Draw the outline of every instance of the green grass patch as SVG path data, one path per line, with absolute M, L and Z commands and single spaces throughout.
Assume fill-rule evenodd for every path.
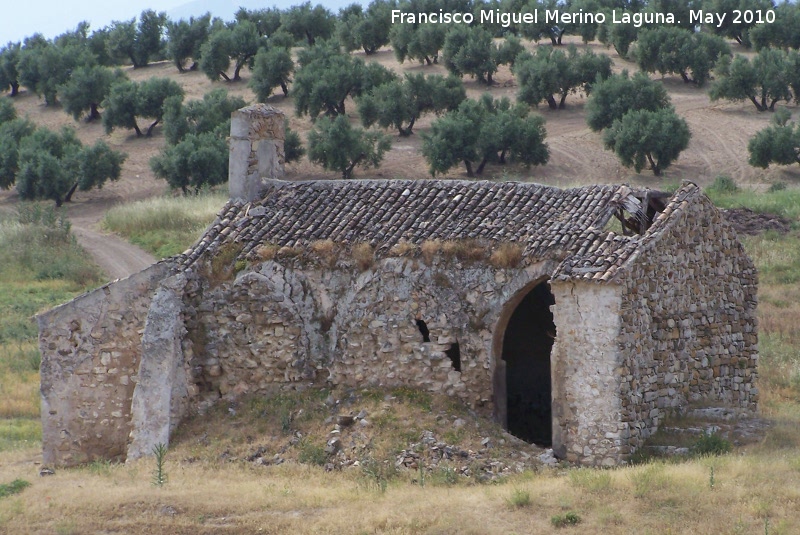
M 795 284 L 800 281 L 800 237 L 794 231 L 784 235 L 769 231 L 759 236 L 741 236 L 740 238 L 759 271 L 759 282 L 763 285 L 776 285 Z
M 25 418 L 10 418 L 6 419 L 0 419 L 0 452 L 26 448 L 37 446 L 41 442 L 42 434 L 41 423 L 39 419 Z
M 121 235 L 158 257 L 163 258 L 181 253 L 196 241 L 208 225 L 212 223 L 220 209 L 228 198 L 222 194 L 205 194 L 197 196 L 156 198 L 115 207 L 108 211 L 103 221 L 104 228 Z
M 7 484 L 0 484 L 0 498 L 2 498 L 16 494 L 21 492 L 31 484 L 29 482 L 21 479 L 17 479 Z
M 794 188 L 779 189 L 761 193 L 748 189 L 734 188 L 735 184 L 719 179 L 704 191 L 717 207 L 724 208 L 748 208 L 756 212 L 779 215 L 793 221 L 793 226 L 797 228 L 800 217 L 800 189 Z

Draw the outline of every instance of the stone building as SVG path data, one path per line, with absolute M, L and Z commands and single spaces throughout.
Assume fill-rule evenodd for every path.
M 283 116 L 261 104 L 233 114 L 230 175 L 231 199 L 201 239 L 189 250 L 130 277 L 109 284 L 39 316 L 44 461 L 65 466 L 98 458 L 124 459 L 148 454 L 155 443 L 164 442 L 182 418 L 219 400 L 299 385 L 407 385 L 453 396 L 527 441 L 553 447 L 557 456 L 586 465 L 623 464 L 667 417 L 696 405 L 723 405 L 751 412 L 757 408 L 756 271 L 729 224 L 695 184 L 685 182 L 673 195 L 609 185 L 559 189 L 530 183 L 420 180 L 282 181 Z

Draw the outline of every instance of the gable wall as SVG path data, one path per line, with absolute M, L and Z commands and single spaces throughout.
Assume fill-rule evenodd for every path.
M 758 390 L 755 385 L 758 356 L 756 306 L 757 278 L 755 268 L 722 215 L 699 191 L 695 198 L 681 203 L 668 221 L 627 268 L 621 311 L 622 328 L 619 343 L 624 356 L 621 389 L 623 396 L 623 420 L 630 424 L 631 445 L 636 448 L 655 431 L 666 416 L 683 411 L 689 405 L 715 404 L 755 410 L 758 400 Z
M 169 263 L 158 263 L 130 277 L 97 289 L 38 317 L 40 333 L 39 345 L 42 356 L 41 381 L 43 440 L 43 461 L 49 465 L 73 465 L 97 459 L 124 460 L 130 429 L 130 408 L 141 356 L 141 337 L 154 289 L 170 269 Z

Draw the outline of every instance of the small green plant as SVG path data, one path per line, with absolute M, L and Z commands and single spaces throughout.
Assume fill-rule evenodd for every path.
M 735 181 L 731 177 L 724 175 L 720 175 L 716 177 L 711 185 L 708 189 L 718 194 L 732 194 L 738 192 L 739 188 Z
M 163 443 L 159 443 L 154 446 L 152 451 L 155 458 L 156 464 L 153 473 L 152 482 L 154 486 L 163 487 L 167 481 L 167 475 L 165 469 L 165 463 L 167 451 L 167 445 Z
M 709 485 L 710 489 L 714 489 L 715 485 L 715 479 L 714 468 L 713 464 L 710 468 Z
M 769 193 L 774 193 L 786 190 L 788 185 L 784 182 L 777 182 L 773 184 L 767 189 L 768 194 Z
M 365 459 L 360 463 L 363 475 L 367 478 L 368 485 L 378 489 L 381 493 L 385 493 L 387 489 L 389 481 L 395 477 L 397 473 L 396 468 L 393 463 L 387 462 L 382 462 L 371 457 Z
M 327 455 L 323 446 L 314 443 L 308 440 L 302 440 L 298 445 L 299 449 L 298 458 L 298 462 L 306 464 L 311 464 L 319 466 L 323 466 L 327 461 Z
M 452 486 L 457 485 L 459 477 L 455 469 L 451 467 L 439 467 L 432 473 L 432 479 L 437 485 Z
M 526 490 L 520 489 L 514 489 L 511 494 L 506 500 L 509 505 L 514 508 L 522 508 L 530 506 L 532 502 L 530 492 Z
M 17 479 L 7 484 L 0 484 L 0 498 L 2 498 L 16 494 L 21 492 L 31 484 L 29 482 L 21 479 Z
M 576 525 L 580 523 L 582 519 L 578 514 L 572 511 L 570 511 L 563 514 L 558 514 L 551 517 L 551 523 L 554 527 L 559 528 Z
M 709 434 L 704 434 L 696 441 L 692 447 L 692 452 L 696 455 L 700 456 L 711 455 L 715 456 L 724 454 L 732 451 L 732 444 L 717 433 L 711 433 Z

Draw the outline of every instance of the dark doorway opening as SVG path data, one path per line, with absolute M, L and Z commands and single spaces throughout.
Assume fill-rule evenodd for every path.
M 509 432 L 525 441 L 549 447 L 552 443 L 551 376 L 550 356 L 556 332 L 556 327 L 549 307 L 555 303 L 548 282 L 542 282 L 533 288 L 520 302 L 510 318 L 504 334 L 502 352 L 502 358 L 505 362 L 507 413 L 507 427 Z

